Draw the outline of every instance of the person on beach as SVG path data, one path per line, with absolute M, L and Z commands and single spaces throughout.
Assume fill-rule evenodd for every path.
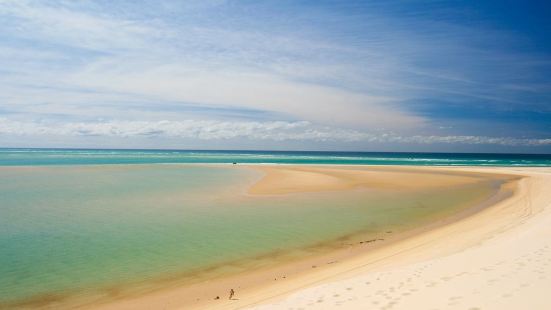
M 230 301 L 233 297 L 235 293 L 236 292 L 232 289 L 230 289 L 230 293 L 229 298 Z

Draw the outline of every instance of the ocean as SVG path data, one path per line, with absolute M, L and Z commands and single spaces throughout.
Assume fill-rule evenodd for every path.
M 335 164 L 358 165 L 404 165 L 443 166 L 551 166 L 551 154 L 487 154 L 465 153 L 402 153 L 380 152 L 323 152 L 301 151 L 238 151 L 170 150 L 128 150 L 106 149 L 13 149 L 5 148 L 0 150 L 0 166 L 41 165 L 79 165 L 102 164 L 142 164 L 165 163 L 235 163 L 264 164 Z

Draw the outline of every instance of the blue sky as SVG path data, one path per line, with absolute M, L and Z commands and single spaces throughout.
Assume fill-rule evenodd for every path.
M 551 152 L 551 16 L 551 5 L 543 1 L 274 1 L 19 1 L 0 0 L 0 145 L 11 147 L 85 147 L 342 150 L 384 151 Z

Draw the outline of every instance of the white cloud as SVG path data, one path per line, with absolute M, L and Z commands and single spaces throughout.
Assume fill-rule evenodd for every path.
M 55 5 L 39 2 L 31 2 L 23 0 L 19 1 L 3 1 L 0 5 L 0 16 L 4 15 L 17 19 L 17 26 L 13 28 L 21 37 L 49 43 L 59 43 L 75 47 L 103 50 L 120 48 L 124 49 L 148 46 L 147 39 L 159 33 L 154 28 L 131 20 L 116 18 L 72 10 L 61 5 Z
M 95 117 L 121 119 L 127 112 L 112 115 L 115 109 L 94 109 L 89 106 L 108 104 L 104 94 L 125 94 L 127 98 L 150 98 L 152 110 L 168 101 L 236 109 L 249 109 L 276 113 L 290 119 L 304 119 L 315 123 L 365 129 L 410 129 L 425 125 L 425 119 L 398 105 L 399 98 L 394 95 L 371 94 L 317 83 L 314 79 L 322 76 L 319 62 L 308 59 L 319 53 L 332 55 L 350 50 L 341 45 L 317 40 L 308 40 L 295 35 L 276 35 L 262 32 L 180 25 L 176 29 L 164 21 L 148 22 L 127 19 L 117 16 L 99 15 L 84 11 L 76 11 L 66 7 L 23 2 L 7 2 L 2 11 L 8 16 L 17 17 L 16 28 L 19 36 L 32 38 L 42 42 L 56 43 L 105 52 L 84 64 L 43 69 L 39 67 L 25 66 L 25 71 L 34 73 L 7 78 L 4 93 L 8 96 L 11 108 L 18 108 L 25 113 L 44 113 L 43 100 L 47 100 L 50 113 L 78 116 L 81 110 L 88 110 Z M 100 95 L 88 93 L 66 95 L 62 88 L 100 91 Z M 29 85 L 45 85 L 59 87 L 55 91 L 30 89 Z M 347 65 L 333 64 L 336 72 L 344 72 Z M 331 76 L 325 71 L 325 78 Z
M 417 135 L 415 136 L 407 137 L 393 136 L 389 137 L 389 141 L 396 142 L 400 142 L 424 144 L 444 143 L 449 144 L 453 144 L 457 143 L 462 144 L 486 144 L 491 145 L 514 146 L 538 146 L 551 145 L 551 139 L 547 138 L 539 139 L 522 138 L 502 137 L 474 136 L 423 136 Z
M 251 122 L 206 121 L 202 120 L 168 121 L 117 121 L 78 123 L 51 123 L 23 122 L 0 118 L 0 135 L 19 136 L 79 136 L 122 137 L 126 138 L 141 137 L 162 137 L 204 140 L 222 140 L 240 138 L 255 140 L 290 141 L 311 141 L 396 143 L 429 144 L 439 143 L 452 144 L 481 144 L 511 146 L 540 146 L 551 145 L 551 139 L 523 139 L 507 137 L 465 136 L 406 136 L 389 133 L 384 134 L 365 132 L 347 129 L 317 126 L 305 121 L 289 122 L 285 121 Z
M 202 70 L 176 64 L 168 66 L 149 68 L 140 67 L 139 71 L 134 70 L 132 64 L 121 62 L 109 62 L 68 77 L 69 80 L 78 80 L 81 86 L 108 91 L 129 93 L 137 91 L 150 98 L 157 98 L 161 101 L 191 102 L 222 107 L 253 109 L 280 113 L 296 119 L 302 119 L 323 124 L 359 128 L 401 129 L 418 127 L 424 125 L 424 119 L 407 112 L 397 106 L 392 98 L 368 95 L 325 86 L 286 80 L 274 75 L 233 71 Z

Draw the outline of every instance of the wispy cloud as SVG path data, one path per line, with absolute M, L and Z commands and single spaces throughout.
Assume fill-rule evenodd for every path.
M 116 18 L 106 15 L 94 14 L 84 11 L 78 11 L 65 6 L 60 3 L 56 5 L 42 2 L 30 2 L 24 1 L 3 1 L 0 5 L 0 13 L 9 19 L 3 23 L 8 25 L 17 37 L 23 39 L 34 40 L 46 44 L 56 44 L 101 51 L 121 49 L 146 48 L 149 38 L 159 34 L 155 28 L 148 25 L 143 25 L 137 21 Z
M 303 69 L 296 80 L 292 75 L 281 74 L 280 68 L 293 66 L 294 60 L 281 60 L 287 58 L 307 58 L 315 50 L 333 53 L 343 51 L 338 45 L 254 32 L 232 31 L 217 28 L 193 27 L 174 30 L 169 24 L 161 22 L 155 24 L 94 16 L 81 12 L 75 12 L 66 8 L 55 8 L 19 4 L 8 7 L 4 12 L 18 19 L 16 24 L 25 26 L 20 30 L 20 36 L 44 42 L 52 42 L 105 53 L 92 56 L 89 63 L 57 68 L 46 73 L 38 67 L 31 67 L 24 71 L 39 70 L 39 76 L 10 77 L 4 81 L 12 87 L 14 105 L 25 103 L 27 111 L 36 101 L 44 99 L 54 101 L 55 94 L 40 96 L 45 90 L 33 88 L 31 93 L 19 91 L 33 85 L 61 85 L 67 88 L 91 90 L 115 94 L 125 93 L 129 98 L 144 97 L 151 98 L 152 105 L 161 105 L 166 101 L 262 110 L 285 114 L 291 119 L 298 119 L 330 124 L 339 124 L 353 127 L 410 128 L 421 125 L 425 119 L 399 106 L 393 95 L 376 95 L 318 83 L 311 78 L 319 77 L 320 69 L 313 72 L 312 68 L 323 64 L 297 65 L 298 69 Z M 75 103 L 88 106 L 92 100 L 89 93 L 74 99 L 63 113 L 67 113 Z M 59 100 L 55 103 L 62 106 L 66 93 L 57 89 Z M 103 117 L 119 117 L 122 115 L 97 115 Z M 28 82 L 23 85 L 13 85 L 22 80 Z

